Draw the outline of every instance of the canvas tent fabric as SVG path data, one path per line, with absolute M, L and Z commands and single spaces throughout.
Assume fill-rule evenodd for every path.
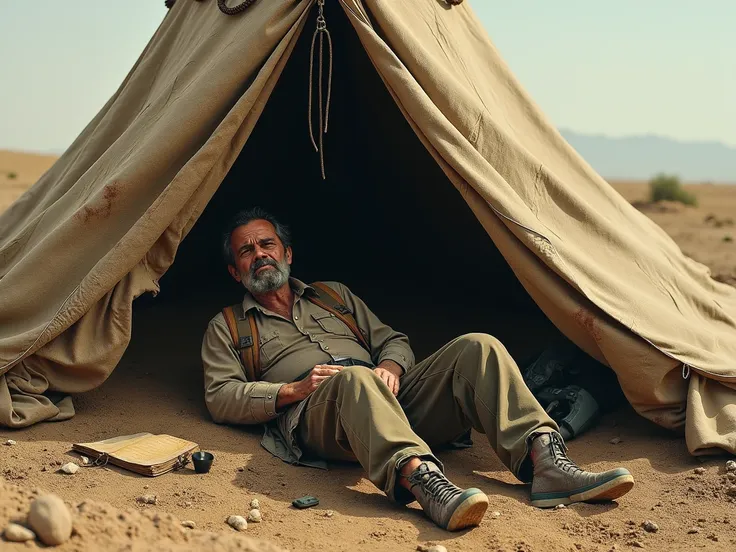
M 468 1 L 454 7 L 438 0 L 327 0 L 344 11 L 342 22 L 356 34 L 381 80 L 417 136 L 480 223 L 533 300 L 568 338 L 616 372 L 624 393 L 639 414 L 665 427 L 683 431 L 692 454 L 736 450 L 736 289 L 711 280 L 707 268 L 686 257 L 661 229 L 629 205 L 567 144 L 517 82 L 474 15 Z M 224 16 L 212 1 L 177 1 L 117 92 L 51 169 L 0 217 L 0 426 L 21 427 L 74 415 L 69 395 L 95 389 L 111 374 L 130 341 L 133 299 L 158 288 L 160 279 L 173 262 L 178 246 L 207 206 L 248 140 L 302 32 L 314 31 L 314 0 L 260 0 L 237 16 Z

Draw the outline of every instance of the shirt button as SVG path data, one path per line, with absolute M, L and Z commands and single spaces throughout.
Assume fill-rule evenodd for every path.
M 300 318 L 298 316 L 294 316 L 294 320 L 298 320 Z
M 272 399 L 272 395 L 268 395 L 267 397 L 268 399 Z

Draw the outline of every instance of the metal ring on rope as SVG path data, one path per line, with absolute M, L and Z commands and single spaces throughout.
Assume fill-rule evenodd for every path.
M 243 0 L 239 5 L 232 7 L 227 6 L 227 0 L 217 0 L 217 5 L 221 12 L 227 15 L 235 15 L 242 12 L 256 2 L 258 0 Z M 174 6 L 176 0 L 165 0 L 165 6 L 170 9 Z M 200 2 L 204 0 L 202 0 L 195 0 Z

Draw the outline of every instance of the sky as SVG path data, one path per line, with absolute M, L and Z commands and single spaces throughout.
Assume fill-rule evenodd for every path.
M 539 105 L 557 126 L 583 133 L 616 136 L 653 134 L 685 141 L 719 141 L 736 147 L 736 0 L 618 0 L 612 3 L 601 0 L 472 0 L 471 5 L 509 66 Z M 122 2 L 40 0 L 22 1 L 0 1 L 0 148 L 59 153 L 67 147 L 116 90 L 167 12 L 163 0 L 126 0 Z

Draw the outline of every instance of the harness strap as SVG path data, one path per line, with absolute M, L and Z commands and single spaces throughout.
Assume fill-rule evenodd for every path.
M 340 295 L 323 282 L 315 282 L 310 285 L 318 290 L 317 296 L 305 295 L 308 300 L 314 304 L 333 314 L 348 326 L 363 347 L 370 353 L 371 349 L 366 336 L 363 331 L 358 325 L 353 313 L 347 306 Z
M 242 304 L 237 304 L 229 307 L 225 307 L 222 311 L 230 333 L 235 349 L 239 351 L 241 360 L 245 371 L 246 378 L 250 381 L 259 381 L 261 376 L 260 349 L 258 329 L 253 316 L 249 314 L 245 317 L 242 308 Z

